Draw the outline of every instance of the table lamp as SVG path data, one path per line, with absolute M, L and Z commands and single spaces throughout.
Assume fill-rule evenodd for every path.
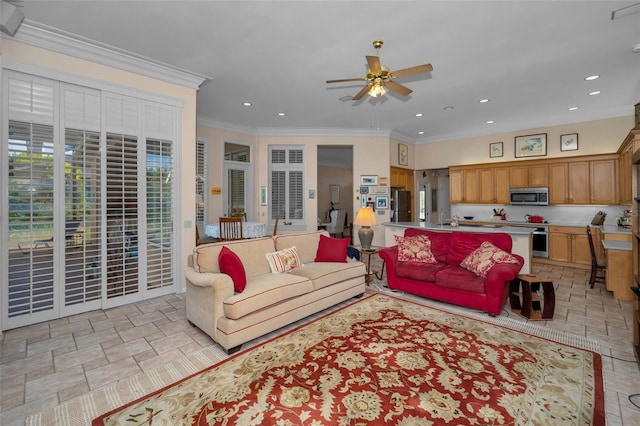
M 373 239 L 374 233 L 370 226 L 374 226 L 378 225 L 375 215 L 372 207 L 361 207 L 358 211 L 357 215 L 353 224 L 361 226 L 358 232 L 361 248 L 365 250 L 371 250 L 371 243 Z

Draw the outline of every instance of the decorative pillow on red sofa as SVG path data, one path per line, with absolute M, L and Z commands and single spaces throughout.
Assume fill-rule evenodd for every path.
M 485 241 L 475 250 L 471 253 L 459 265 L 481 277 L 485 277 L 490 269 L 497 263 L 519 263 L 516 257 L 497 247 L 488 241 Z
M 219 253 L 218 260 L 219 268 L 221 272 L 230 276 L 234 284 L 234 290 L 239 293 L 244 291 L 246 284 L 246 273 L 243 265 L 239 257 L 231 250 L 228 247 L 224 246 Z
M 348 247 L 350 240 L 349 238 L 344 238 L 340 239 L 336 238 L 331 238 L 321 234 L 316 255 L 315 262 L 341 262 L 346 263 L 347 253 Z
M 452 233 L 448 232 L 434 232 L 422 229 L 410 228 L 406 228 L 404 234 L 405 237 L 410 237 L 418 235 L 422 235 L 426 236 L 430 239 L 431 243 L 430 249 L 435 258 L 439 262 L 446 262 L 449 250 L 450 242 L 450 237 Z
M 446 263 L 452 265 L 458 265 L 471 253 L 478 248 L 483 242 L 488 241 L 500 249 L 510 253 L 512 249 L 512 240 L 509 234 L 499 232 L 493 233 L 479 233 L 457 232 L 452 232 L 450 236 L 450 241 L 449 252 L 447 256 Z
M 411 237 L 405 237 L 394 235 L 398 248 L 398 261 L 403 262 L 438 263 L 431 251 L 431 242 L 428 236 L 422 235 L 418 235 Z

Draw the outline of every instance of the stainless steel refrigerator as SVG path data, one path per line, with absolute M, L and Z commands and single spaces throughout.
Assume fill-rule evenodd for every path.
M 391 210 L 391 222 L 411 222 L 411 192 L 392 188 L 391 191 L 391 198 L 390 202 Z

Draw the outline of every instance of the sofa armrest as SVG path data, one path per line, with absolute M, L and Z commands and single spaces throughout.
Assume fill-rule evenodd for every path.
M 215 340 L 218 341 L 217 330 L 217 323 L 220 318 L 224 316 L 224 312 L 223 305 L 224 301 L 234 295 L 234 288 L 232 279 L 227 274 L 215 273 L 202 273 L 196 272 L 193 268 L 185 267 L 186 289 L 186 313 L 187 319 Z
M 387 277 L 387 284 L 394 284 L 396 279 L 395 269 L 398 262 L 398 246 L 392 246 L 380 250 L 379 253 L 380 258 L 385 262 L 386 271 Z

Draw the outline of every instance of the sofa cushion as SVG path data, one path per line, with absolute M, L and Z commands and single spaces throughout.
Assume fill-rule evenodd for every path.
M 193 249 L 193 267 L 196 272 L 209 272 L 218 273 L 220 272 L 218 260 L 218 256 L 223 247 L 226 246 L 231 250 L 238 255 L 244 266 L 247 278 L 271 272 L 266 258 L 264 253 L 276 251 L 272 237 L 263 238 L 247 239 L 214 243 L 199 245 Z
M 297 297 L 310 292 L 313 290 L 313 285 L 307 278 L 290 274 L 269 274 L 248 278 L 246 288 L 242 293 L 238 293 L 226 299 L 223 303 L 223 307 L 225 316 L 230 319 L 238 319 L 257 311 L 280 303 L 285 300 Z
M 395 266 L 395 273 L 397 277 L 423 281 L 434 282 L 436 273 L 447 266 L 445 263 L 433 263 L 411 262 L 398 262 Z
M 347 252 L 350 240 L 349 238 L 332 238 L 324 235 L 320 235 L 319 242 L 315 258 L 315 262 L 346 262 Z
M 479 276 L 459 266 L 449 265 L 436 273 L 435 282 L 437 285 L 451 289 L 480 294 L 485 294 L 485 287 L 486 279 Z
M 277 274 L 287 272 L 298 267 L 303 266 L 300 260 L 297 249 L 293 246 L 276 252 L 266 253 L 266 257 L 272 273 Z
M 451 232 L 436 232 L 412 228 L 406 228 L 404 235 L 405 237 L 409 237 L 417 235 L 424 235 L 428 236 L 431 242 L 431 251 L 437 262 L 446 262 L 447 257 L 449 250 Z
M 424 235 L 418 235 L 410 237 L 403 237 L 396 235 L 394 235 L 398 248 L 398 260 L 401 262 L 406 262 L 435 263 L 437 262 L 431 251 L 431 242 L 428 236 Z
M 218 256 L 219 267 L 221 272 L 230 276 L 234 284 L 234 290 L 237 292 L 242 292 L 246 285 L 246 275 L 244 267 L 239 257 L 231 250 L 224 245 Z
M 497 247 L 489 241 L 485 241 L 475 250 L 471 253 L 459 265 L 481 277 L 485 277 L 491 268 L 498 263 L 519 263 L 515 257 L 501 249 Z
M 329 236 L 328 231 L 318 231 L 314 232 L 310 232 L 295 234 L 281 234 L 274 237 L 276 250 L 281 250 L 288 247 L 296 246 L 300 259 L 303 264 L 309 263 L 314 261 L 317 252 L 320 236 L 321 235 Z
M 366 272 L 366 268 L 363 262 L 349 262 L 345 263 L 339 262 L 313 262 L 307 264 L 303 267 L 292 270 L 289 274 L 304 277 L 312 281 L 314 290 L 330 286 L 336 283 L 364 276 Z
M 510 253 L 512 248 L 512 240 L 509 234 L 503 233 L 478 233 L 456 232 L 451 232 L 449 251 L 446 262 L 451 265 L 459 265 L 468 255 L 479 247 L 483 242 L 488 241 L 506 252 Z

